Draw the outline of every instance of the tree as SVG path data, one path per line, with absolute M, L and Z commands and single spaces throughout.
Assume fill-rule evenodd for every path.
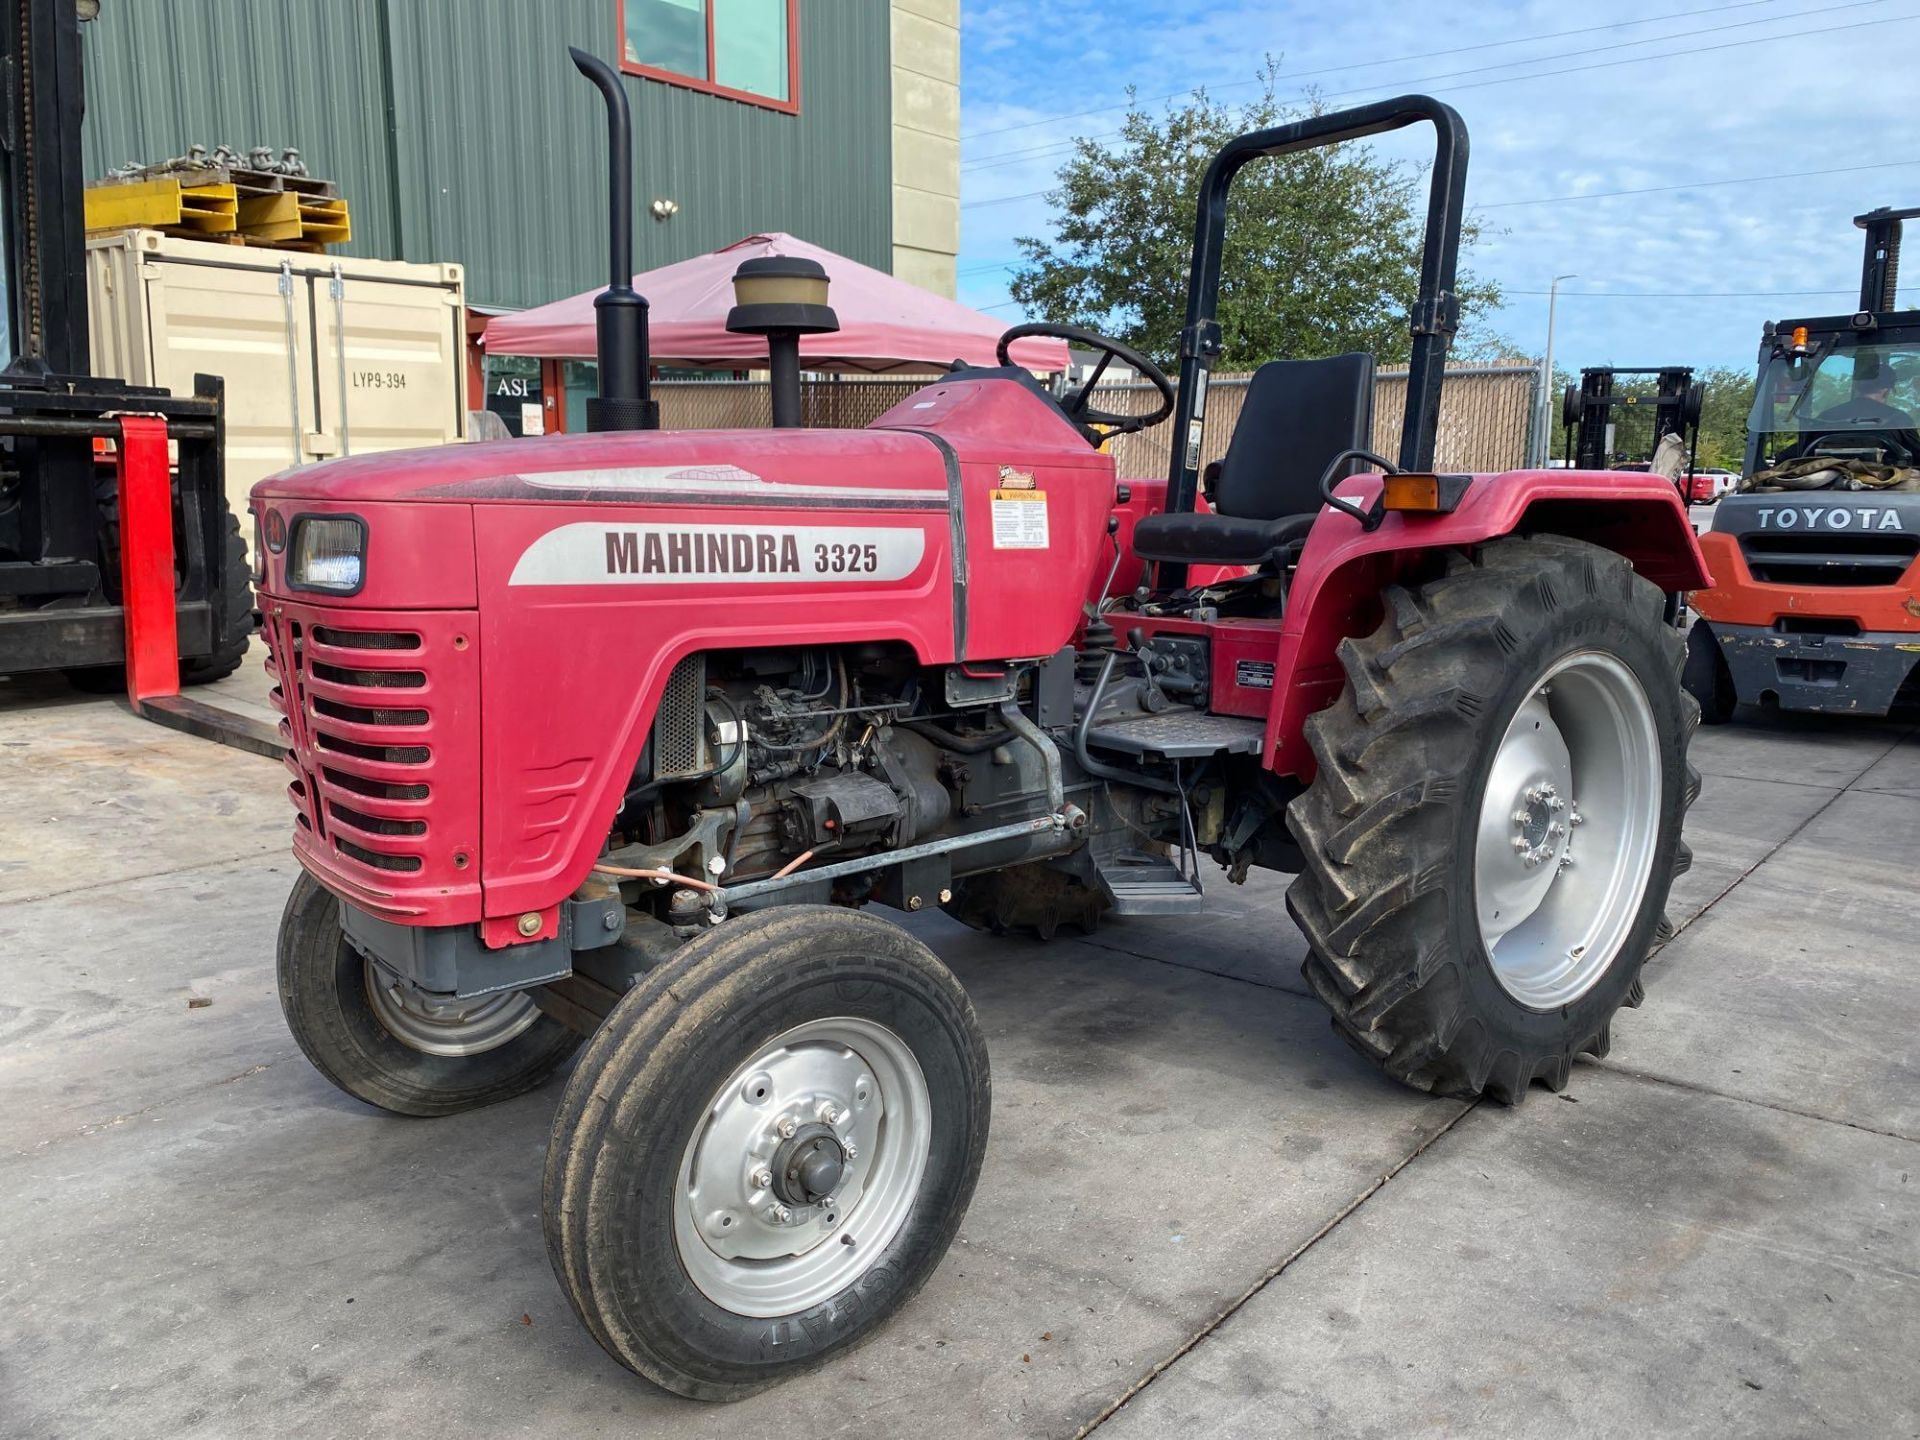
M 1699 462 L 1703 466 L 1740 470 L 1744 462 L 1748 418 L 1754 398 L 1755 373 L 1742 368 L 1719 366 L 1697 372 L 1696 379 L 1703 385 L 1704 393 L 1699 444 Z
M 1411 350 L 1407 319 L 1415 295 L 1423 236 L 1424 178 L 1410 165 L 1381 158 L 1362 144 L 1350 144 L 1253 162 L 1238 174 L 1230 194 L 1219 308 L 1224 347 L 1217 369 L 1248 370 L 1268 360 L 1369 351 L 1384 364 L 1405 363 Z M 1026 262 L 1011 279 L 1010 292 L 1032 315 L 1100 330 L 1163 360 L 1175 356 L 1184 317 L 1193 220 L 1201 177 L 1210 159 L 1230 137 L 1324 110 L 1317 102 L 1305 113 L 1274 99 L 1274 66 L 1268 62 L 1261 97 L 1238 110 L 1213 102 L 1203 93 L 1157 117 L 1134 104 L 1111 147 L 1083 137 L 1058 174 L 1051 239 L 1018 238 Z M 1498 306 L 1498 288 L 1463 274 L 1459 286 L 1463 315 Z M 1477 239 L 1478 226 L 1467 225 L 1462 247 Z

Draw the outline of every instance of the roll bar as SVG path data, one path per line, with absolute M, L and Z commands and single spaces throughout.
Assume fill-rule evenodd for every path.
M 1427 96 L 1409 95 L 1245 134 L 1229 141 L 1213 159 L 1203 179 L 1197 207 L 1185 327 L 1182 331 L 1178 396 L 1167 499 L 1169 513 L 1190 513 L 1195 506 L 1204 431 L 1206 380 L 1213 360 L 1222 352 L 1221 330 L 1216 318 L 1229 189 L 1240 168 L 1256 158 L 1283 155 L 1382 133 L 1424 121 L 1435 126 L 1436 142 L 1418 292 L 1410 319 L 1413 340 L 1407 399 L 1398 463 L 1402 469 L 1427 470 L 1432 464 L 1437 432 L 1439 399 L 1448 343 L 1458 325 L 1459 307 L 1455 289 L 1469 142 L 1464 122 L 1451 107 Z

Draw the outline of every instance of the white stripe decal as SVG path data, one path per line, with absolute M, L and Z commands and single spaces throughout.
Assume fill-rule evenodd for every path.
M 633 467 L 525 473 L 518 477 L 526 483 L 540 488 L 644 492 L 665 491 L 729 496 L 818 496 L 848 499 L 921 499 L 944 496 L 943 486 L 918 488 L 796 484 L 768 480 L 730 464 L 706 466 Z
M 925 532 L 919 528 L 850 526 L 627 525 L 583 522 L 563 525 L 539 537 L 519 558 L 508 583 L 515 586 L 744 584 L 897 582 L 915 572 L 925 551 Z

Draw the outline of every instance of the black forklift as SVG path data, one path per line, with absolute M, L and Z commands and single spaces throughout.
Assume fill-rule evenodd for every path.
M 222 381 L 198 375 L 189 397 L 91 374 L 84 230 L 82 25 L 99 14 L 99 0 L 6 0 L 0 50 L 5 112 L 0 117 L 0 420 L 0 677 L 58 670 L 89 691 L 127 691 L 138 709 L 163 722 L 230 740 L 221 716 L 177 694 L 179 687 L 223 678 L 239 667 L 255 625 L 246 548 L 225 494 Z M 125 488 L 144 486 L 137 524 Z
M 1582 369 L 1580 385 L 1566 387 L 1561 410 L 1565 436 L 1564 458 L 1573 469 L 1592 470 L 1623 468 L 1648 469 L 1661 442 L 1668 434 L 1680 436 L 1687 450 L 1687 474 L 1695 469 L 1704 391 L 1689 366 L 1633 367 L 1601 366 Z M 1620 420 L 1630 412 L 1652 417 L 1645 455 L 1622 449 Z M 1651 393 L 1636 377 L 1653 377 Z

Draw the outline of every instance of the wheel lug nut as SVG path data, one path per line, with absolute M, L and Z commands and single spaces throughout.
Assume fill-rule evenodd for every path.
M 1531 817 L 1529 811 L 1523 808 L 1514 810 L 1511 818 L 1516 826 L 1524 826 L 1529 823 Z
M 756 1189 L 765 1189 L 770 1188 L 773 1178 L 770 1169 L 763 1167 L 753 1173 L 752 1182 Z
M 1569 820 L 1569 824 L 1573 826 L 1579 826 L 1585 822 L 1585 817 L 1575 809 L 1570 813 Z
M 1521 836 L 1516 836 L 1512 842 L 1514 850 L 1518 853 L 1525 855 L 1531 848 L 1525 838 Z
M 779 1136 L 783 1139 L 791 1139 L 795 1134 L 798 1128 L 794 1120 L 790 1117 L 783 1117 L 778 1123 L 777 1129 Z
M 858 1150 L 854 1142 L 850 1140 L 842 1143 L 841 1148 L 845 1159 L 851 1161 L 858 1158 Z
M 767 1217 L 772 1223 L 785 1224 L 791 1219 L 791 1212 L 788 1207 L 783 1204 L 776 1203 L 767 1209 Z

